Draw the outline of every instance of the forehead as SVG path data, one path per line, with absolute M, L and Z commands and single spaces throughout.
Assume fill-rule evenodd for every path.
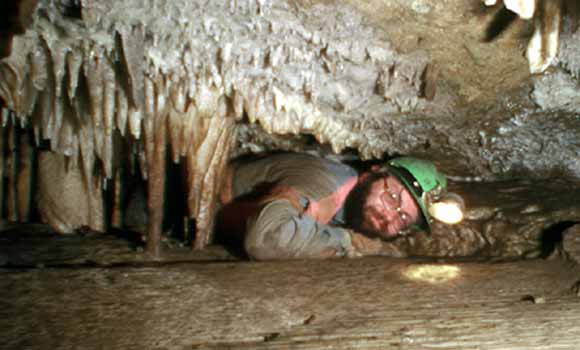
M 408 191 L 402 182 L 396 177 L 392 175 L 387 175 L 383 177 L 384 181 L 386 181 L 387 185 L 391 190 L 396 189 L 399 191 Z

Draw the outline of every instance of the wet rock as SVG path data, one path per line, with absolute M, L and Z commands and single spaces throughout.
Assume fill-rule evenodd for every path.
M 564 236 L 564 250 L 569 251 L 578 260 L 580 250 L 578 225 L 570 228 L 569 222 L 580 221 L 580 204 L 577 199 L 580 194 L 580 186 L 555 179 L 551 181 L 503 181 L 484 183 L 450 183 L 451 191 L 461 194 L 465 200 L 469 215 L 462 223 L 451 226 L 436 222 L 432 226 L 432 234 L 420 233 L 403 237 L 390 244 L 399 252 L 409 256 L 458 257 L 467 257 L 500 260 L 519 258 L 528 258 L 547 257 L 558 250 L 560 241 Z
M 571 288 L 571 292 L 578 298 L 580 298 L 580 281 L 577 281 Z
M 569 259 L 579 264 L 580 264 L 580 225 L 577 224 L 567 229 L 563 232 L 562 248 Z
M 38 207 L 43 221 L 48 224 L 56 231 L 62 233 L 71 233 L 82 227 L 87 226 L 96 231 L 104 231 L 104 209 L 101 194 L 102 188 L 100 182 L 84 181 L 85 175 L 77 168 L 67 169 L 65 157 L 51 152 L 42 152 L 39 157 L 39 169 L 38 190 L 35 194 L 38 202 Z
M 546 298 L 543 296 L 525 295 L 521 300 L 521 301 L 526 302 L 530 302 L 534 304 L 545 304 L 546 302 Z

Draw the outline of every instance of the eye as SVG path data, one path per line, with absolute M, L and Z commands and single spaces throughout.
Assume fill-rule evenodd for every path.
M 410 216 L 399 207 L 398 209 L 397 207 L 397 211 L 399 215 L 399 217 L 403 224 L 406 225 L 408 224 L 408 220 Z

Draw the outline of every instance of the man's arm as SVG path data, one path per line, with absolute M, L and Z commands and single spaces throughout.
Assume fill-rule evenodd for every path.
M 309 216 L 302 214 L 300 209 L 296 208 L 288 199 L 280 198 L 268 202 L 254 217 L 248 218 L 247 231 L 244 243 L 247 254 L 252 258 L 258 260 L 279 260 L 309 258 L 325 258 L 346 255 L 351 246 L 350 236 L 347 229 L 319 223 Z
M 305 209 L 300 202 L 300 195 L 291 187 L 277 186 L 264 190 L 259 190 L 262 194 L 240 199 L 226 205 L 221 211 L 218 221 L 221 232 L 229 235 L 238 241 L 243 242 L 246 253 L 252 258 L 258 260 L 278 260 L 298 258 L 325 258 L 339 256 L 355 257 L 373 255 L 404 256 L 388 242 L 369 238 L 362 234 L 346 228 L 319 223 L 313 218 L 305 214 Z
M 287 199 L 296 209 L 300 211 L 299 194 L 292 188 L 285 186 L 272 186 L 272 184 L 262 184 L 256 188 L 250 193 L 227 203 L 222 207 L 218 214 L 217 226 L 220 233 L 224 234 L 237 239 L 243 239 L 245 235 L 247 223 L 249 219 L 257 215 L 267 203 L 277 199 Z

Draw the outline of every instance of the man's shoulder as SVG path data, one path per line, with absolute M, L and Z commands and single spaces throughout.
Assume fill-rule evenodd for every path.
M 303 195 L 315 200 L 326 196 L 332 193 L 349 179 L 357 175 L 356 171 L 348 165 L 329 159 L 306 153 L 297 153 L 288 152 L 258 155 L 252 158 L 245 158 L 235 167 L 236 173 L 234 177 L 235 192 L 239 193 L 247 191 L 263 183 L 274 184 L 293 188 Z

